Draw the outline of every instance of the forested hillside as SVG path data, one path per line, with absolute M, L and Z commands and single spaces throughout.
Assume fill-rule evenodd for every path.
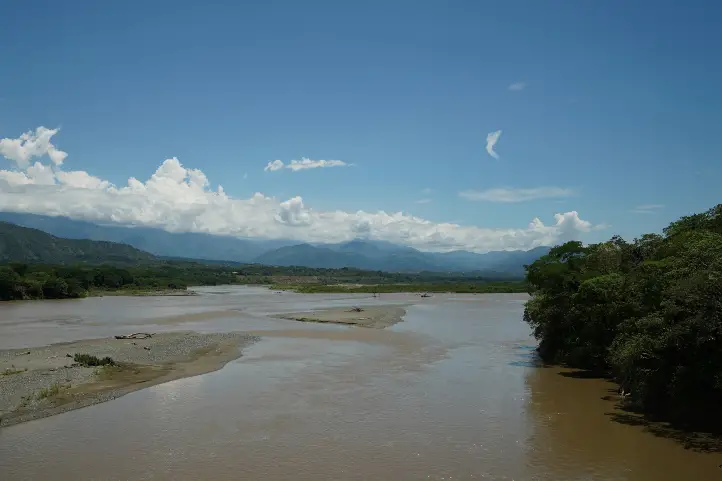
M 722 203 L 704 213 L 685 217 L 669 225 L 663 235 L 647 234 L 629 243 L 617 236 L 606 242 L 585 246 L 578 242 L 569 242 L 559 246 L 527 268 L 527 279 L 533 294 L 526 307 L 525 318 L 540 341 L 539 352 L 544 360 L 576 367 L 608 372 L 616 378 L 628 400 L 650 413 L 660 413 L 686 419 L 702 417 L 719 421 L 722 402 Z
M 0 263 L 12 261 L 25 262 L 63 264 L 79 262 L 98 263 L 104 262 L 123 263 L 130 263 L 153 260 L 154 256 L 148 253 L 127 245 L 113 242 L 70 239 L 59 238 L 36 229 L 28 228 L 5 222 L 0 222 Z

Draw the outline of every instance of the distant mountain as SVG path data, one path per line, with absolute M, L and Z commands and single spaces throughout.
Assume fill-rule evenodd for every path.
M 128 245 L 113 242 L 69 239 L 57 237 L 36 229 L 28 228 L 5 222 L 0 222 L 0 263 L 15 261 L 21 262 L 62 264 L 79 262 L 100 263 L 106 262 L 119 263 L 131 263 L 154 260 L 154 256 Z
M 345 267 L 392 272 L 469 272 L 520 277 L 524 275 L 523 265 L 529 264 L 549 251 L 550 247 L 540 247 L 527 251 L 495 251 L 482 254 L 465 251 L 455 251 L 444 253 L 423 252 L 413 248 L 383 241 L 358 239 L 335 244 L 301 244 L 290 240 L 240 239 L 227 236 L 193 233 L 170 233 L 159 229 L 144 227 L 128 227 L 120 225 L 102 225 L 60 217 L 0 212 L 0 220 L 41 230 L 59 237 L 108 241 L 124 243 L 160 257 L 169 258 L 202 259 L 206 261 L 227 261 L 239 263 L 255 263 L 280 266 L 302 266 L 320 268 L 338 268 Z
M 317 245 L 303 244 L 285 247 L 264 253 L 253 261 L 262 264 L 282 266 L 333 267 L 352 267 L 370 270 L 380 270 L 392 272 L 418 272 L 422 271 L 445 272 L 471 272 L 500 274 L 512 277 L 523 277 L 525 265 L 530 263 L 549 252 L 550 247 L 540 247 L 527 251 L 497 251 L 481 254 L 464 251 L 454 251 L 446 253 L 436 253 L 422 252 L 412 248 L 379 241 L 354 240 L 346 243 Z
M 444 271 L 444 267 L 432 261 L 423 253 L 414 249 L 389 244 L 394 248 L 378 246 L 375 242 L 363 241 L 352 241 L 346 243 L 316 246 L 305 244 L 283 247 L 266 253 L 256 258 L 255 263 L 280 266 L 302 266 L 320 268 L 333 268 L 352 267 L 368 270 L 380 270 L 393 272 Z
M 351 252 L 344 252 L 322 247 L 313 246 L 309 244 L 298 244 L 300 245 L 287 246 L 265 253 L 254 259 L 254 263 L 279 266 L 300 266 L 320 268 L 331 268 L 354 267 L 367 262 L 367 257 Z
M 128 227 L 117 225 L 100 225 L 89 222 L 74 220 L 68 218 L 18 213 L 0 212 L 0 220 L 40 230 L 63 238 L 99 240 L 125 243 L 158 256 L 181 258 L 191 258 L 221 261 L 250 262 L 264 252 L 297 243 L 292 241 L 240 239 L 232 237 L 197 233 L 171 233 L 159 229 L 143 227 Z

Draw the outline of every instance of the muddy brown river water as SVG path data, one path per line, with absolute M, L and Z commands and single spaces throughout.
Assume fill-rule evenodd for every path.
M 277 294 L 258 288 L 201 288 L 202 296 L 182 298 L 101 298 L 78 301 L 13 303 L 0 305 L 0 348 L 30 346 L 144 330 L 253 331 L 263 339 L 244 351 L 244 356 L 217 372 L 155 386 L 106 403 L 51 417 L 0 429 L 0 480 L 33 480 L 393 480 L 458 480 L 462 479 L 564 481 L 716 481 L 722 479 L 721 456 L 686 449 L 675 440 L 650 434 L 642 427 L 616 421 L 614 386 L 601 380 L 573 378 L 563 369 L 538 367 L 533 354 L 534 342 L 521 318 L 525 295 L 436 296 L 429 299 L 392 294 L 378 299 L 359 296 Z M 386 330 L 310 325 L 265 316 L 328 306 L 413 302 L 404 321 Z

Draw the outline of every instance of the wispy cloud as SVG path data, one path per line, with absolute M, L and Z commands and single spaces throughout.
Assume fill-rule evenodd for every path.
M 519 91 L 523 90 L 529 85 L 525 82 L 521 81 L 520 82 L 516 82 L 509 85 L 508 88 L 509 91 Z
M 548 187 L 524 188 L 493 188 L 482 191 L 468 190 L 460 192 L 459 196 L 467 200 L 474 201 L 482 201 L 500 203 L 512 203 L 554 198 L 565 198 L 575 195 L 574 189 L 555 187 Z
M 639 205 L 634 207 L 631 212 L 639 214 L 651 214 L 656 212 L 665 207 L 661 204 L 645 204 L 643 205 Z
M 494 148 L 498 141 L 502 133 L 502 130 L 498 130 L 487 135 L 486 144 L 486 150 L 490 156 L 496 159 L 499 159 L 499 155 L 497 153 Z
M 284 168 L 284 163 L 280 160 L 276 160 L 272 161 L 269 161 L 267 165 L 265 166 L 264 171 L 276 171 L 280 170 Z
M 294 171 L 319 168 L 347 166 L 353 165 L 340 160 L 313 160 L 305 157 L 300 160 L 291 160 L 291 162 L 287 164 L 280 160 L 269 161 L 263 171 L 277 171 L 285 168 Z
M 426 198 L 422 199 L 421 199 L 414 201 L 414 203 L 419 204 L 427 204 L 432 202 L 432 199 Z
M 425 188 L 421 190 L 421 193 L 425 195 L 429 195 L 433 193 L 435 191 L 431 188 Z

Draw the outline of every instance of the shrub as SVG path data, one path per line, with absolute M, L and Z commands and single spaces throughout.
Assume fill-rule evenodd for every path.
M 117 364 L 115 362 L 112 358 L 107 356 L 102 359 L 92 355 L 88 354 L 75 354 L 73 360 L 79 364 L 85 367 L 108 366 L 108 365 L 112 366 Z

